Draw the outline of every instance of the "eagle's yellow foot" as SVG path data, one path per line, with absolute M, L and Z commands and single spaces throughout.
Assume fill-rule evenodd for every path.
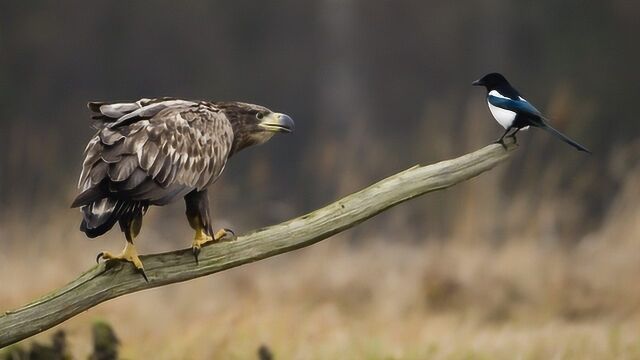
M 222 228 L 217 231 L 214 235 L 214 241 L 229 241 L 233 240 L 237 237 L 236 236 L 233 230 L 226 228 Z
M 128 242 L 127 243 L 121 254 L 116 256 L 107 251 L 103 251 L 97 255 L 96 259 L 97 263 L 101 259 L 108 261 L 112 260 L 125 261 L 132 263 L 138 272 L 142 275 L 144 279 L 148 282 L 148 279 L 146 275 L 144 270 L 143 265 L 137 253 L 137 251 L 134 245 Z
M 198 262 L 198 256 L 201 250 L 202 246 L 210 242 L 214 242 L 230 240 L 235 238 L 235 234 L 232 230 L 228 229 L 221 229 L 216 231 L 213 237 L 210 236 L 205 233 L 204 230 L 197 230 L 194 239 L 192 243 L 192 252 L 194 256 L 197 264 Z

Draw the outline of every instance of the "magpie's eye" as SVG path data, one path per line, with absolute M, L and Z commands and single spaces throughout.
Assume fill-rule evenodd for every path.
M 256 113 L 255 117 L 259 120 L 262 120 L 264 116 L 264 114 L 260 112 Z

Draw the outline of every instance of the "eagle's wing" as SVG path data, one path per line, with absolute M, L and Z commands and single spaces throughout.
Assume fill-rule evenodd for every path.
M 489 95 L 488 98 L 488 102 L 492 105 L 500 108 L 518 113 L 523 113 L 535 117 L 541 117 L 541 112 L 532 105 L 521 97 L 517 100 L 515 100 L 508 98 Z
M 144 99 L 137 102 L 113 104 L 91 103 L 90 108 L 101 114 L 95 117 L 104 124 L 88 145 L 78 186 L 83 190 L 72 206 L 81 206 L 105 197 L 114 197 L 135 201 L 146 201 L 151 204 L 163 205 L 194 190 L 201 190 L 217 179 L 224 169 L 233 142 L 233 131 L 230 123 L 223 112 L 210 103 L 168 99 L 152 100 Z

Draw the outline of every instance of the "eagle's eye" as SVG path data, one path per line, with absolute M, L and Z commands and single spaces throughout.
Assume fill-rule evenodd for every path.
M 264 114 L 260 112 L 257 112 L 255 116 L 258 120 L 262 120 L 264 116 Z

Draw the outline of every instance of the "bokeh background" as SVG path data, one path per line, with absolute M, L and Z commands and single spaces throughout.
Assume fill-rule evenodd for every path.
M 85 145 L 93 133 L 85 103 L 90 100 L 122 100 L 161 96 L 254 102 L 293 116 L 297 131 L 235 156 L 210 195 L 215 223 L 241 233 L 302 214 L 415 164 L 425 164 L 464 154 L 491 142 L 503 132 L 487 111 L 484 91 L 469 84 L 486 72 L 501 71 L 552 120 L 554 125 L 594 151 L 590 157 L 535 129 L 519 135 L 520 148 L 506 164 L 469 182 L 406 203 L 318 245 L 206 278 L 127 296 L 99 306 L 59 326 L 68 333 L 72 354 L 81 359 L 90 352 L 90 324 L 98 319 L 110 322 L 121 341 L 121 356 L 134 359 L 256 358 L 259 345 L 267 345 L 278 359 L 368 358 L 383 359 L 640 358 L 640 125 L 635 107 L 640 90 L 640 3 L 622 0 L 608 1 L 496 0 L 467 2 L 355 0 L 57 2 L 38 1 L 0 3 L 0 311 L 16 307 L 66 283 L 92 265 L 97 251 L 121 249 L 123 237 L 117 230 L 90 242 L 77 230 L 81 214 L 70 208 Z M 144 253 L 188 247 L 193 235 L 185 219 L 182 202 L 149 211 L 137 248 Z M 47 342 L 51 330 L 34 339 Z

